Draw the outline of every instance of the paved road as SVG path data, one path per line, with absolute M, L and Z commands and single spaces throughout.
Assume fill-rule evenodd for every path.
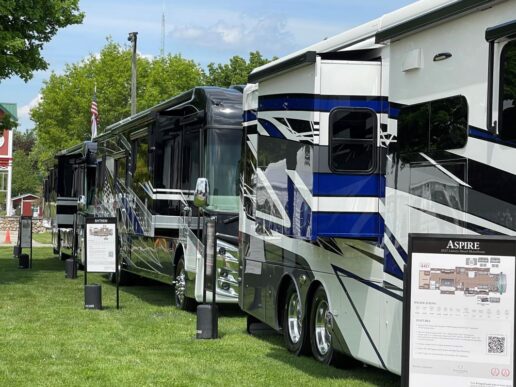
M 10 234 L 11 243 L 5 243 L 6 232 L 4 231 L 0 231 L 0 247 L 3 246 L 14 246 L 17 240 L 17 234 L 12 232 Z M 45 244 L 37 242 L 38 241 L 33 240 L 33 247 L 52 247 L 52 245 L 50 244 Z

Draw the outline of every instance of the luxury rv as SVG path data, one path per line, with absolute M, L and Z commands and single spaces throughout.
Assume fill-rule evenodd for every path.
M 54 159 L 47 178 L 44 182 L 44 218 L 50 219 L 54 252 L 62 259 L 76 255 L 79 244 L 77 237 L 83 227 L 85 217 L 88 213 L 93 215 L 93 204 L 95 184 L 96 166 L 96 143 L 87 141 L 59 152 Z
M 112 216 L 117 218 L 123 273 L 131 273 L 175 285 L 176 306 L 187 310 L 203 297 L 204 248 L 202 243 L 204 218 L 216 216 L 217 222 L 217 303 L 236 303 L 238 299 L 238 262 L 237 255 L 239 162 L 241 154 L 242 130 L 242 92 L 235 88 L 197 87 L 156 106 L 109 126 L 104 133 L 94 139 L 98 145 L 97 162 L 96 216 Z M 193 204 L 193 195 L 199 178 L 207 179 L 209 187 L 207 208 L 198 209 Z
M 401 374 L 403 283 L 409 233 L 516 235 L 516 19 L 516 2 L 484 0 L 422 0 L 254 70 L 244 91 L 244 145 L 241 167 L 240 250 L 241 268 L 240 306 L 249 316 L 249 322 L 261 321 L 282 332 L 287 349 L 297 354 L 310 353 L 321 362 L 332 363 L 338 353 L 348 354 L 358 361 Z

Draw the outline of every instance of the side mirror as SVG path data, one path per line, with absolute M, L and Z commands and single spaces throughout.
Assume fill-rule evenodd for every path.
M 194 194 L 194 205 L 199 208 L 204 208 L 208 206 L 209 187 L 208 180 L 205 178 L 198 178 L 196 184 L 196 186 Z
M 80 195 L 77 203 L 78 209 L 78 210 L 83 211 L 85 211 L 87 207 L 87 205 L 86 196 L 82 195 Z

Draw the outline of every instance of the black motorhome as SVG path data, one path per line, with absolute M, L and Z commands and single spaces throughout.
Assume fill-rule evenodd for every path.
M 95 139 L 98 145 L 97 161 L 98 165 L 96 199 L 96 216 L 113 216 L 117 218 L 123 271 L 175 285 L 176 305 L 187 309 L 202 298 L 202 280 L 203 256 L 201 216 L 216 216 L 218 237 L 217 274 L 217 300 L 222 303 L 237 302 L 238 294 L 237 270 L 238 186 L 238 172 L 241 146 L 242 94 L 239 90 L 213 87 L 197 87 L 108 127 L 104 133 Z M 198 178 L 207 178 L 210 187 L 209 204 L 202 212 L 193 206 L 193 195 Z
M 89 213 L 93 216 L 93 207 L 96 167 L 96 154 L 97 144 L 91 141 L 87 141 L 59 152 L 54 159 L 47 178 L 44 182 L 44 218 L 49 219 L 51 224 L 54 252 L 62 259 L 77 255 L 80 244 L 78 239 L 85 215 Z

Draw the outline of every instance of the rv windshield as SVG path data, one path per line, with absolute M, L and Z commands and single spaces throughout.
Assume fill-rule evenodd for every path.
M 242 132 L 237 129 L 208 129 L 206 153 L 206 173 L 210 186 L 209 210 L 224 212 L 238 212 L 238 174 L 240 157 Z

